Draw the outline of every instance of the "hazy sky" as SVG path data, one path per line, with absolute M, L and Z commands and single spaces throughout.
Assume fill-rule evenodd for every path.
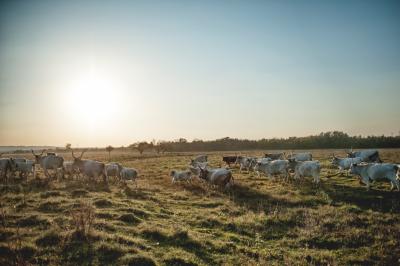
M 400 1 L 168 1 L 0 1 L 0 145 L 63 145 L 68 142 L 76 146 L 126 145 L 139 140 L 188 138 L 213 139 L 229 136 L 243 138 L 302 136 L 332 130 L 340 130 L 352 134 L 398 134 L 400 127 Z

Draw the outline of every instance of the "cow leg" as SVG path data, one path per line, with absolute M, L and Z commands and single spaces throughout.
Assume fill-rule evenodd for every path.
M 395 179 L 395 184 L 397 188 L 398 191 L 400 191 L 400 181 L 397 179 Z
M 44 173 L 46 178 L 49 178 L 49 174 L 47 168 L 44 168 Z
M 314 183 L 318 184 L 320 181 L 319 175 L 314 175 Z

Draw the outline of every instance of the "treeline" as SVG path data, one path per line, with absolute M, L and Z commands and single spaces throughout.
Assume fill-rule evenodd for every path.
M 136 149 L 141 153 L 146 150 L 154 150 L 159 153 L 164 152 L 206 151 L 227 151 L 250 150 L 262 149 L 262 150 L 305 149 L 332 149 L 330 148 L 345 149 L 354 148 L 354 149 L 377 148 L 400 148 L 400 136 L 369 136 L 365 137 L 359 136 L 350 136 L 344 132 L 334 131 L 311 136 L 303 137 L 275 138 L 269 139 L 252 140 L 231 138 L 228 137 L 220 139 L 207 141 L 197 140 L 190 142 L 183 138 L 173 141 L 154 141 L 149 143 L 145 142 L 140 142 L 129 145 L 129 148 Z

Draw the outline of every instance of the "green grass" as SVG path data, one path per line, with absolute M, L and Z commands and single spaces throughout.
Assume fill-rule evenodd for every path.
M 185 169 L 192 154 L 146 155 L 142 157 L 135 155 L 112 153 L 112 160 L 139 170 L 138 186 L 113 182 L 107 185 L 85 180 L 46 180 L 41 172 L 39 181 L 29 177 L 27 184 L 21 184 L 19 180 L 11 181 L 6 185 L 0 185 L 1 214 L 0 219 L 0 266 L 27 263 L 43 265 L 283 265 L 351 265 L 398 265 L 400 257 L 400 192 L 391 192 L 389 183 L 375 183 L 369 192 L 355 177 L 337 176 L 326 178 L 336 171 L 329 166 L 328 156 L 334 151 L 314 151 L 314 156 L 324 164 L 320 186 L 313 185 L 310 179 L 286 182 L 279 178 L 270 180 L 252 173 L 238 173 L 238 169 L 233 169 L 236 185 L 230 192 L 210 187 L 197 179 L 190 183 L 172 184 L 168 174 L 171 169 Z M 400 162 L 400 150 L 382 150 L 382 156 L 385 161 Z M 85 223 L 89 223 L 85 213 L 93 209 L 94 217 L 90 224 L 90 231 L 76 229 L 81 217 Z M 219 167 L 222 153 L 211 153 L 209 157 L 211 165 Z M 90 152 L 87 157 L 105 161 L 108 154 Z M 261 155 L 262 151 L 241 154 Z

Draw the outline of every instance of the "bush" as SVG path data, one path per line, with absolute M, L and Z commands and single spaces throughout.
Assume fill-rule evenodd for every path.
M 89 203 L 81 202 L 79 207 L 70 211 L 70 215 L 72 219 L 72 226 L 74 229 L 74 231 L 83 237 L 87 237 L 89 234 L 91 230 L 93 224 L 95 220 L 95 210 L 93 206 Z

